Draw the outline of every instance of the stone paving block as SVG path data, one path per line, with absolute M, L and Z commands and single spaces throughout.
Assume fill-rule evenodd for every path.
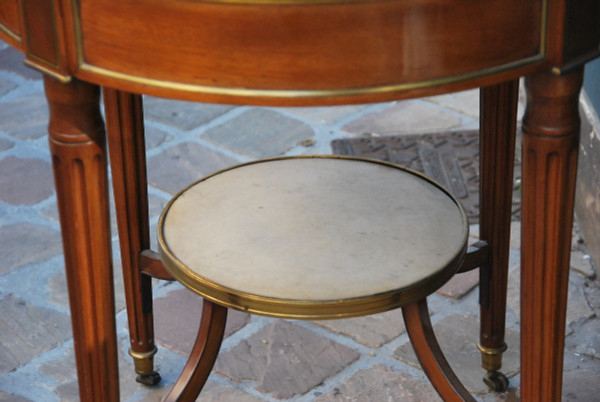
M 478 285 L 479 281 L 479 270 L 476 269 L 468 272 L 456 275 L 436 292 L 441 295 L 455 299 L 460 299 Z
M 569 277 L 569 289 L 567 305 L 567 325 L 571 327 L 588 319 L 594 316 L 595 314 L 591 308 L 587 300 L 584 292 L 585 280 L 581 275 L 571 271 Z
M 151 185 L 167 192 L 174 194 L 193 182 L 200 179 L 208 174 L 226 167 L 237 163 L 237 161 L 217 152 L 211 150 L 195 143 L 188 142 L 177 145 L 166 150 L 148 160 L 148 180 Z
M 62 358 L 54 360 L 50 360 L 40 365 L 40 372 L 52 377 L 61 383 L 65 383 L 73 381 L 76 379 L 76 374 L 74 350 L 73 348 L 67 348 Z
M 514 220 L 511 224 L 510 246 L 511 249 L 520 249 L 521 247 L 521 222 L 515 221 Z
M 443 95 L 425 98 L 425 100 L 458 112 L 474 117 L 479 117 L 479 89 L 465 91 Z
M 145 146 L 146 150 L 150 150 L 161 145 L 168 140 L 172 139 L 172 136 L 161 130 L 151 127 L 145 127 Z
M 207 123 L 229 111 L 235 106 L 188 102 L 165 99 L 146 96 L 144 99 L 144 113 L 145 117 L 151 120 L 177 128 L 183 131 L 188 131 Z
M 520 266 L 518 265 L 513 267 L 509 268 L 508 280 L 507 291 L 507 307 L 511 309 L 516 315 L 520 317 Z
M 3 102 L 0 111 L 0 121 L 3 123 L 0 129 L 14 137 L 25 140 L 32 140 L 40 138 L 47 135 L 48 114 L 48 110 L 45 99 L 42 93 L 24 96 L 7 102 Z
M 162 345 L 181 354 L 188 355 L 191 350 L 197 334 L 198 328 L 202 314 L 202 308 L 203 298 L 186 289 L 178 289 L 173 291 L 168 292 L 164 297 L 156 298 L 154 302 L 155 334 L 157 341 Z M 228 313 L 227 323 L 225 331 L 225 337 L 227 337 L 244 327 L 250 320 L 250 315 L 239 311 L 230 309 Z
M 80 401 L 79 394 L 79 390 L 77 381 L 72 381 L 59 385 L 55 390 L 55 392 L 61 402 L 76 402 Z
M 256 381 L 258 390 L 265 393 L 271 393 L 277 398 L 286 398 L 306 393 L 329 377 L 340 371 L 359 357 L 359 352 L 316 334 L 302 327 L 283 320 L 277 320 L 263 328 L 231 349 L 220 354 L 215 367 L 216 371 L 236 381 L 251 380 Z
M 283 108 L 286 110 L 297 115 L 304 117 L 319 123 L 327 124 L 331 124 L 338 120 L 351 114 L 356 113 L 368 107 L 364 105 L 346 105 L 344 106 L 312 107 L 293 107 Z
M 205 385 L 196 401 L 201 402 L 260 402 L 265 400 L 251 395 L 228 384 L 209 380 Z M 149 396 L 145 395 L 143 399 L 145 401 L 154 401 L 158 402 L 164 399 L 172 389 L 174 384 L 171 384 L 163 388 L 162 392 L 156 392 Z
M 70 348 L 65 351 L 64 357 L 60 359 L 47 361 L 40 366 L 39 370 L 46 375 L 54 378 L 60 384 L 53 390 L 61 402 L 79 402 L 79 392 L 78 383 L 76 377 L 76 372 L 74 350 Z
M 0 96 L 1 96 L 16 88 L 18 86 L 17 85 L 10 81 L 0 78 Z
M 70 338 L 71 334 L 71 327 L 69 317 L 53 310 L 32 305 L 10 294 L 0 298 L 0 332 L 2 336 L 0 340 L 0 375 L 13 370 Z
M 55 379 L 60 384 L 53 390 L 61 402 L 79 402 L 79 388 L 76 373 L 74 350 L 72 348 L 68 348 L 62 357 L 54 360 L 48 360 L 39 366 L 40 372 Z M 150 390 L 150 387 L 144 387 L 135 381 L 136 376 L 131 357 L 120 352 L 129 347 L 123 348 L 124 339 L 120 339 L 118 363 L 120 390 L 120 396 L 122 401 L 128 400 L 137 392 Z M 164 391 L 164 383 L 160 383 L 157 387 L 154 387 L 161 396 Z M 160 362 L 162 356 L 160 353 L 156 355 L 155 362 Z M 157 397 L 154 400 L 159 401 L 163 399 Z M 144 398 L 144 400 L 152 400 L 148 398 Z M 124 342 L 128 342 L 126 337 Z
M 18 395 L 13 394 L 9 394 L 5 392 L 0 390 L 0 402 L 34 402 L 29 399 Z
M 32 80 L 40 80 L 42 77 L 41 73 L 28 67 L 23 64 L 24 60 L 24 56 L 23 53 L 9 46 L 5 49 L 0 51 L 0 70 L 11 72 L 15 73 L 25 78 Z
M 264 400 L 255 397 L 249 394 L 239 390 L 231 386 L 209 380 L 203 389 L 197 401 L 208 402 L 259 402 Z
M 148 198 L 149 217 L 154 217 L 159 215 L 166 204 L 167 200 L 149 193 Z M 40 215 L 47 219 L 57 223 L 60 223 L 57 203 L 54 201 L 43 208 L 39 210 Z M 118 228 L 114 200 L 112 189 L 112 184 L 109 184 L 110 195 L 109 196 L 110 206 L 109 204 L 110 214 L 111 236 L 115 237 L 118 233 Z
M 429 382 L 415 378 L 403 372 L 394 372 L 390 367 L 380 364 L 370 368 L 359 371 L 353 375 L 339 386 L 319 397 L 315 401 L 320 402 L 365 401 L 387 401 L 426 402 L 442 401 L 433 387 Z
M 453 314 L 443 318 L 433 326 L 437 338 L 446 358 L 462 382 L 472 393 L 487 393 L 487 386 L 481 381 L 486 372 L 481 367 L 481 356 L 476 346 L 479 340 L 479 320 L 476 316 Z M 503 355 L 503 363 L 502 372 L 510 378 L 518 373 L 520 368 L 519 352 L 520 344 L 519 333 L 507 327 L 506 334 L 506 342 L 510 348 Z M 406 363 L 421 368 L 411 345 L 408 341 L 399 347 L 394 353 L 394 357 Z
M 14 146 L 14 142 L 7 139 L 1 138 L 0 139 L 0 151 L 8 150 Z
M 588 370 L 575 370 L 573 371 L 568 371 L 563 374 L 563 393 L 562 402 L 591 402 L 600 400 L 600 388 L 599 373 Z
M 588 320 L 569 336 L 565 340 L 566 347 L 573 351 L 577 354 L 591 357 L 596 359 L 600 359 L 600 318 L 596 317 L 595 319 Z
M 57 202 L 55 200 L 39 210 L 39 214 L 43 217 L 59 224 L 60 222 Z M 110 206 L 109 204 L 110 211 L 109 212 L 110 216 L 110 220 L 111 236 L 115 237 L 118 233 L 117 223 L 115 211 L 114 206 L 114 201 L 111 194 L 109 197 Z
M 510 385 L 506 392 L 502 393 L 490 392 L 486 394 L 478 395 L 477 399 L 481 402 L 520 402 L 520 388 L 510 387 Z
M 315 321 L 314 323 L 337 333 L 345 335 L 366 346 L 373 348 L 378 348 L 405 332 L 405 327 L 401 308 L 387 312 L 363 317 L 337 320 L 333 320 Z
M 587 278 L 596 278 L 596 272 L 593 267 L 591 261 L 590 257 L 584 253 L 579 251 L 571 251 L 570 264 L 571 268 L 578 272 Z
M 454 115 L 446 113 L 435 107 L 419 101 L 403 101 L 396 103 L 392 106 L 384 110 L 371 113 L 364 116 L 344 126 L 343 130 L 359 135 L 368 134 L 390 135 L 401 133 L 425 133 L 457 127 L 460 123 L 460 118 Z
M 584 293 L 590 307 L 595 313 L 597 318 L 600 319 L 600 279 L 596 278 L 595 280 L 587 282 L 587 286 L 584 286 Z
M 66 309 L 69 309 L 68 291 L 65 271 L 63 270 L 50 279 L 47 285 L 50 296 L 48 301 Z M 115 299 L 115 307 L 117 312 L 123 310 L 126 306 L 122 270 L 121 263 L 115 260 L 113 268 L 113 279 Z
M 585 278 L 575 272 L 571 271 L 569 277 L 568 297 L 567 308 L 567 334 L 571 333 L 575 325 L 590 318 L 595 315 L 593 310 L 587 300 L 585 293 Z M 509 272 L 507 305 L 520 317 L 520 267 L 515 267 Z
M 263 109 L 252 109 L 240 115 L 235 117 L 220 125 L 210 128 L 201 137 L 230 150 L 257 158 L 271 157 L 282 155 L 294 147 L 307 141 L 314 137 L 314 133 L 310 126 L 302 122 L 283 115 L 273 110 Z
M 0 254 L 2 257 L 0 260 L 0 274 L 7 272 L 13 268 L 24 265 L 38 263 L 61 254 L 62 250 L 61 237 L 59 232 L 48 227 L 26 223 L 19 223 L 19 224 L 0 226 Z
M 36 204 L 48 198 L 53 193 L 54 185 L 51 164 L 37 159 L 10 157 L 0 160 L 0 200 L 13 205 L 29 205 Z

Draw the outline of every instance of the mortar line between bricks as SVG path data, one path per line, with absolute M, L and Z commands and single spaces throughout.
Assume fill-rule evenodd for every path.
M 188 142 L 193 142 L 212 151 L 218 152 L 224 155 L 241 163 L 248 162 L 256 159 L 248 155 L 243 154 L 227 148 L 202 137 L 197 136 L 193 138 Z
M 36 264 L 26 264 L 12 269 L 11 271 L 0 276 L 0 288 L 10 289 L 10 291 L 1 293 L 2 297 L 12 294 L 24 301 L 32 305 L 53 310 L 65 315 L 70 316 L 69 308 L 65 308 L 54 302 L 50 301 L 50 293 L 47 287 L 37 292 L 32 292 L 27 286 L 29 281 L 20 281 L 14 278 L 23 277 L 34 277 L 38 280 L 48 282 L 56 276 L 61 274 L 64 263 L 64 258 L 62 254 L 56 256 L 48 259 Z
M 206 131 L 214 127 L 219 126 L 247 112 L 248 111 L 253 109 L 253 107 L 244 105 L 230 105 L 234 107 L 233 108 L 218 116 L 209 121 L 202 124 L 194 128 L 189 131 L 192 135 L 202 136 Z

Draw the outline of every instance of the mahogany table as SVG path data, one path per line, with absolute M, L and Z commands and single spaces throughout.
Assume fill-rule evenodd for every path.
M 484 365 L 492 375 L 498 370 L 503 348 L 511 185 L 518 79 L 526 76 L 527 106 L 523 122 L 523 143 L 521 325 L 521 396 L 524 401 L 560 400 L 572 217 L 579 134 L 578 98 L 585 63 L 597 56 L 600 39 L 600 0 L 518 0 L 224 0 L 0 0 L 0 37 L 25 53 L 27 64 L 45 73 L 45 88 L 50 111 L 49 133 L 63 237 L 81 399 L 85 401 L 116 401 L 119 397 L 111 254 L 108 213 L 105 132 L 99 109 L 100 85 L 103 89 L 131 336 L 131 353 L 142 378 L 152 382 L 153 337 L 150 275 L 167 277 L 155 253 L 149 249 L 143 125 L 140 93 L 194 101 L 265 105 L 329 105 L 402 99 L 481 87 L 481 238 L 490 255 L 481 263 L 481 341 Z

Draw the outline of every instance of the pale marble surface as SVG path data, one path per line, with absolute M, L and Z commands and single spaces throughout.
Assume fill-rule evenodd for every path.
M 175 256 L 188 267 L 203 277 L 226 287 L 252 294 L 285 299 L 310 300 L 332 300 L 358 297 L 403 288 L 440 271 L 464 246 L 468 232 L 466 220 L 452 200 L 433 185 L 415 176 L 397 169 L 373 163 L 333 159 L 291 159 L 250 165 L 222 173 L 190 188 L 173 203 L 165 218 L 164 229 L 165 242 Z

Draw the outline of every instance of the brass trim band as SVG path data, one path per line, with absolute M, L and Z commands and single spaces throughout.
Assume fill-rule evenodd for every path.
M 543 61 L 544 57 L 539 54 L 521 60 L 481 70 L 446 77 L 442 77 L 429 80 L 369 87 L 320 90 L 279 90 L 236 88 L 216 87 L 175 82 L 135 76 L 102 68 L 81 62 L 79 67 L 81 71 L 125 82 L 146 86 L 183 92 L 231 97 L 278 98 L 312 98 L 347 97 L 391 93 L 411 90 L 444 85 L 470 80 L 500 73 Z
M 37 70 L 43 74 L 50 76 L 55 79 L 64 84 L 71 82 L 73 76 L 68 75 L 64 75 L 43 65 L 37 63 L 30 59 L 25 59 L 24 64 L 31 68 Z
M 129 349 L 128 353 L 134 360 L 135 373 L 142 375 L 151 375 L 154 369 L 153 360 L 154 355 L 157 353 L 157 348 L 155 345 L 154 349 L 148 352 L 136 352 L 130 349 Z
M 488 371 L 497 371 L 501 369 L 502 365 L 502 355 L 507 349 L 507 345 L 505 342 L 501 347 L 495 348 L 491 348 L 485 347 L 478 343 L 477 346 L 478 350 L 481 352 L 482 360 L 482 367 Z
M 0 31 L 6 35 L 11 39 L 18 43 L 21 43 L 21 36 L 20 36 L 14 32 L 4 25 L 2 24 L 0 24 Z
M 463 224 L 468 228 L 466 213 L 456 198 L 440 185 L 422 174 L 388 162 L 362 158 L 327 155 L 283 157 L 259 160 L 233 166 L 211 174 L 185 188 L 176 194 L 164 208 L 158 223 L 158 233 L 159 253 L 167 271 L 177 280 L 193 291 L 207 299 L 221 305 L 243 311 L 273 317 L 311 320 L 353 317 L 367 315 L 391 310 L 419 300 L 431 294 L 445 283 L 456 273 L 463 261 L 467 248 L 468 229 L 462 241 L 463 247 L 435 275 L 423 279 L 404 288 L 366 296 L 337 300 L 320 301 L 287 299 L 255 295 L 220 285 L 205 278 L 193 271 L 172 254 L 165 240 L 164 223 L 169 210 L 175 201 L 190 188 L 201 182 L 221 173 L 234 169 L 258 163 L 289 159 L 308 159 L 321 158 L 355 160 L 378 164 L 394 168 L 419 177 L 435 186 L 453 201 L 461 214 Z

